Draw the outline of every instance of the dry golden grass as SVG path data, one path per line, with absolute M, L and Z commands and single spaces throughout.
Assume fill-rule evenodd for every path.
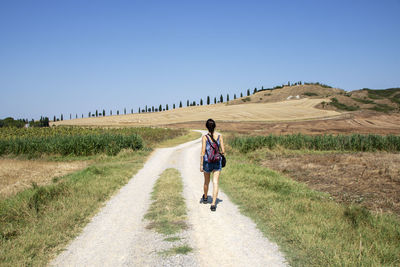
M 67 174 L 84 168 L 88 165 L 88 161 L 60 162 L 51 162 L 39 160 L 28 160 L 6 159 L 0 159 L 0 197 L 8 197 L 22 190 L 23 189 L 31 186 L 33 181 L 34 182 L 39 185 L 43 185 L 49 183 L 53 178 L 62 176 Z
M 89 118 L 66 120 L 53 123 L 56 125 L 70 125 L 93 126 L 155 126 L 194 121 L 204 121 L 211 117 L 215 120 L 220 121 L 286 121 L 328 117 L 339 115 L 341 113 L 331 110 L 323 110 L 313 107 L 323 101 L 330 101 L 327 99 L 313 99 L 303 98 L 305 99 L 283 101 L 274 103 L 251 103 L 240 105 L 218 104 L 180 108 L 161 112 L 134 114 Z

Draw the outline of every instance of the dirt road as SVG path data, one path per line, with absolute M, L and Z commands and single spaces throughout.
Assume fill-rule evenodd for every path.
M 286 262 L 278 247 L 265 238 L 250 219 L 240 214 L 237 207 L 233 204 L 223 192 L 219 192 L 217 212 L 211 212 L 208 204 L 201 204 L 200 199 L 202 194 L 203 176 L 199 171 L 200 139 L 171 148 L 157 149 L 145 165 L 105 206 L 92 220 L 85 228 L 80 236 L 75 239 L 62 254 L 50 264 L 56 266 L 193 266 L 285 266 Z M 179 169 L 183 178 L 184 186 L 184 195 L 188 209 L 188 220 L 189 226 L 186 243 L 193 248 L 193 252 L 181 258 L 177 256 L 169 260 L 164 258 L 155 252 L 159 242 L 152 231 L 147 229 L 143 217 L 150 204 L 150 194 L 154 184 L 160 174 L 167 168 Z M 209 195 L 211 195 L 212 185 Z

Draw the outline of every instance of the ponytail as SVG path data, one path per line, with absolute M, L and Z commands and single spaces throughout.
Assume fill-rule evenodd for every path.
M 215 121 L 212 119 L 208 119 L 206 123 L 206 127 L 211 134 L 212 140 L 213 138 L 213 136 L 216 125 Z

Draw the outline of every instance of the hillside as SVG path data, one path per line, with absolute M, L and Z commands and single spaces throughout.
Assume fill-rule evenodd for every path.
M 244 121 L 252 122 L 279 121 L 287 121 L 322 118 L 340 115 L 337 111 L 316 109 L 314 106 L 318 105 L 322 101 L 329 101 L 329 99 L 305 99 L 289 100 L 271 103 L 251 103 L 244 105 L 231 105 L 224 103 L 202 106 L 195 106 L 176 109 L 160 112 L 120 115 L 116 116 L 96 117 L 61 121 L 51 124 L 60 125 L 114 126 L 156 126 L 195 121 L 204 121 L 210 118 L 220 121 L 233 121 L 237 122 Z
M 249 96 L 245 96 L 234 100 L 229 102 L 230 105 L 244 104 L 251 103 L 264 103 L 279 102 L 289 100 L 293 100 L 307 98 L 317 99 L 326 98 L 330 98 L 339 95 L 343 95 L 347 92 L 341 89 L 332 88 L 315 84 L 308 84 L 306 85 L 301 85 L 285 86 L 281 88 L 263 90 Z

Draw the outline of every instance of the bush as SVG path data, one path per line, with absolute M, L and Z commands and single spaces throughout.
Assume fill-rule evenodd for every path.
M 304 95 L 309 96 L 318 96 L 318 94 L 313 92 L 305 92 Z
M 349 106 L 339 102 L 337 98 L 331 98 L 331 104 L 338 109 L 343 110 L 350 111 L 354 111 L 359 109 L 359 107 L 357 106 Z

